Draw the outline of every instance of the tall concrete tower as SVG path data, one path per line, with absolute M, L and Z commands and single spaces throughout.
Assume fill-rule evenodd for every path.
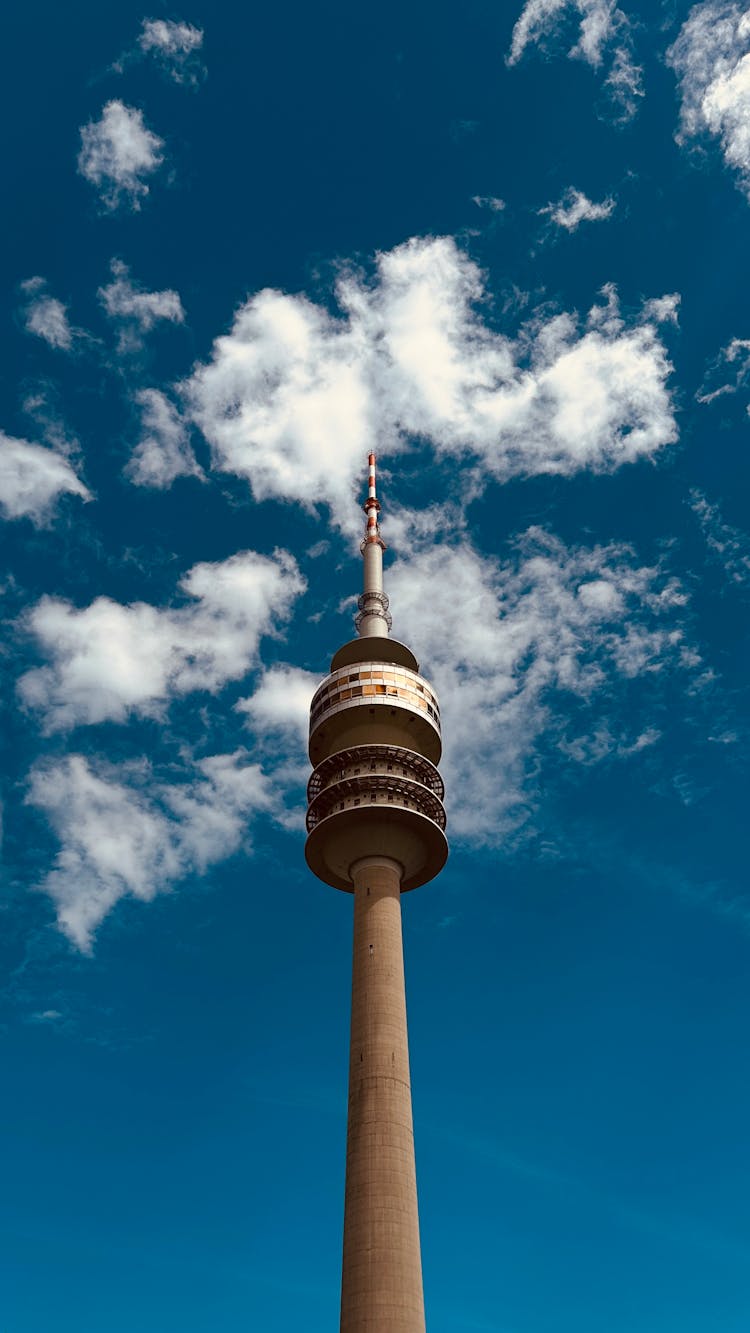
M 354 932 L 345 1207 L 340 1333 L 425 1333 L 412 1118 L 401 923 L 401 894 L 433 879 L 447 859 L 443 782 L 435 766 L 442 755 L 438 701 L 409 648 L 390 637 L 391 619 L 385 594 L 374 454 L 370 455 L 363 558 L 364 578 L 356 625 L 359 636 L 339 649 L 311 704 L 309 752 L 314 769 L 308 788 L 306 861 L 314 873 L 328 884 L 354 894 Z

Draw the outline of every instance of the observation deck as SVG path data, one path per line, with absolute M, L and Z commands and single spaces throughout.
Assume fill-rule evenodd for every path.
M 435 693 L 424 678 L 408 668 L 381 661 L 362 661 L 331 672 L 318 688 L 311 703 L 309 752 L 312 764 L 317 764 L 336 747 L 368 742 L 376 730 L 381 741 L 405 744 L 423 754 L 434 763 L 439 761 L 442 750 L 439 705 Z

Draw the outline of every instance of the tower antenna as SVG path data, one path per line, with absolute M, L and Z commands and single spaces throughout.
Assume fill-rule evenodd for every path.
M 379 514 L 381 506 L 377 497 L 376 480 L 376 456 L 374 452 L 369 453 L 368 493 L 364 505 L 366 520 L 365 534 L 360 547 L 363 558 L 363 591 L 358 600 L 359 611 L 355 621 L 359 637 L 388 636 L 392 625 L 392 618 L 389 613 L 389 600 L 383 589 L 383 553 L 385 546 L 380 533 Z

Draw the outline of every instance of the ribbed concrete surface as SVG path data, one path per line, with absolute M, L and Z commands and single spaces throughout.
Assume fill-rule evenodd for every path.
M 370 859 L 354 868 L 354 940 L 348 1129 L 341 1320 L 341 1333 L 424 1333 L 425 1324 L 421 1267 L 405 999 L 399 871 L 393 861 Z

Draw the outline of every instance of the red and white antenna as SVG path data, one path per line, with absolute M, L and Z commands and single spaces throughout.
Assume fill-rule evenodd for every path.
M 365 544 L 374 543 L 380 543 L 381 549 L 385 549 L 380 534 L 378 517 L 380 509 L 380 504 L 377 498 L 376 487 L 376 456 L 372 451 L 369 455 L 368 495 L 363 507 L 367 516 L 365 539 Z
M 369 455 L 368 492 L 364 508 L 367 517 L 365 535 L 361 547 L 364 564 L 363 592 L 359 599 L 359 611 L 355 621 L 359 637 L 388 636 L 392 621 L 388 609 L 388 599 L 383 590 L 382 554 L 385 546 L 380 534 L 379 520 L 380 504 L 377 498 L 376 481 L 376 457 L 373 451 Z

